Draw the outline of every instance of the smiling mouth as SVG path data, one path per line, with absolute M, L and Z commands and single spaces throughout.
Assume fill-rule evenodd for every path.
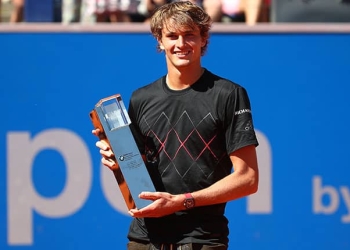
M 186 52 L 176 52 L 174 53 L 178 56 L 186 56 L 191 52 L 188 51 Z

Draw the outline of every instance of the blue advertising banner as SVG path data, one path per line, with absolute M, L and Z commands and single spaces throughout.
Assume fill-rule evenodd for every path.
M 3 32 L 0 36 L 0 104 L 2 108 L 0 127 L 0 249 L 72 250 L 81 249 L 125 249 L 127 232 L 130 220 L 116 182 L 109 169 L 101 166 L 99 153 L 95 145 L 96 139 L 91 133 L 92 125 L 89 119 L 89 113 L 97 101 L 104 97 L 120 93 L 127 105 L 132 91 L 166 74 L 164 55 L 156 51 L 156 42 L 149 33 L 39 32 L 23 32 L 19 33 Z M 265 33 L 213 33 L 207 54 L 203 58 L 203 65 L 213 72 L 243 85 L 249 93 L 256 130 L 260 141 L 258 152 L 261 179 L 258 193 L 246 198 L 230 202 L 227 207 L 226 214 L 230 221 L 230 249 L 320 249 L 350 249 L 350 167 L 348 158 L 350 135 L 349 97 L 350 89 L 350 34 L 294 33 L 287 34 Z

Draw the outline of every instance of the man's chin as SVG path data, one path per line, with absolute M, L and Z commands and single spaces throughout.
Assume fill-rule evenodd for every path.
M 180 60 L 182 61 L 178 61 L 174 63 L 174 66 L 178 68 L 183 68 L 187 67 L 191 65 L 191 61 L 187 60 Z

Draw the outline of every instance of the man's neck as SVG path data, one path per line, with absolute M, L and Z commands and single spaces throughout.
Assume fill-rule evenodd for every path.
M 201 76 L 205 70 L 200 66 L 194 69 L 193 68 L 189 69 L 175 69 L 169 70 L 166 78 L 166 82 L 169 88 L 173 90 L 180 90 L 185 89 L 189 87 L 197 81 Z

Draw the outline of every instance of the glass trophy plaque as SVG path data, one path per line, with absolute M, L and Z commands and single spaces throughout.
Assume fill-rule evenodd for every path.
M 153 201 L 141 199 L 137 196 L 143 191 L 155 192 L 156 191 L 147 169 L 129 127 L 131 123 L 130 119 L 120 94 L 117 94 L 112 96 L 102 99 L 96 104 L 94 109 L 90 113 L 90 117 L 94 127 L 100 130 L 99 138 L 105 140 L 109 145 L 114 154 L 113 160 L 118 163 L 113 169 L 113 172 L 127 206 L 130 209 L 135 207 L 139 209 L 149 205 Z

